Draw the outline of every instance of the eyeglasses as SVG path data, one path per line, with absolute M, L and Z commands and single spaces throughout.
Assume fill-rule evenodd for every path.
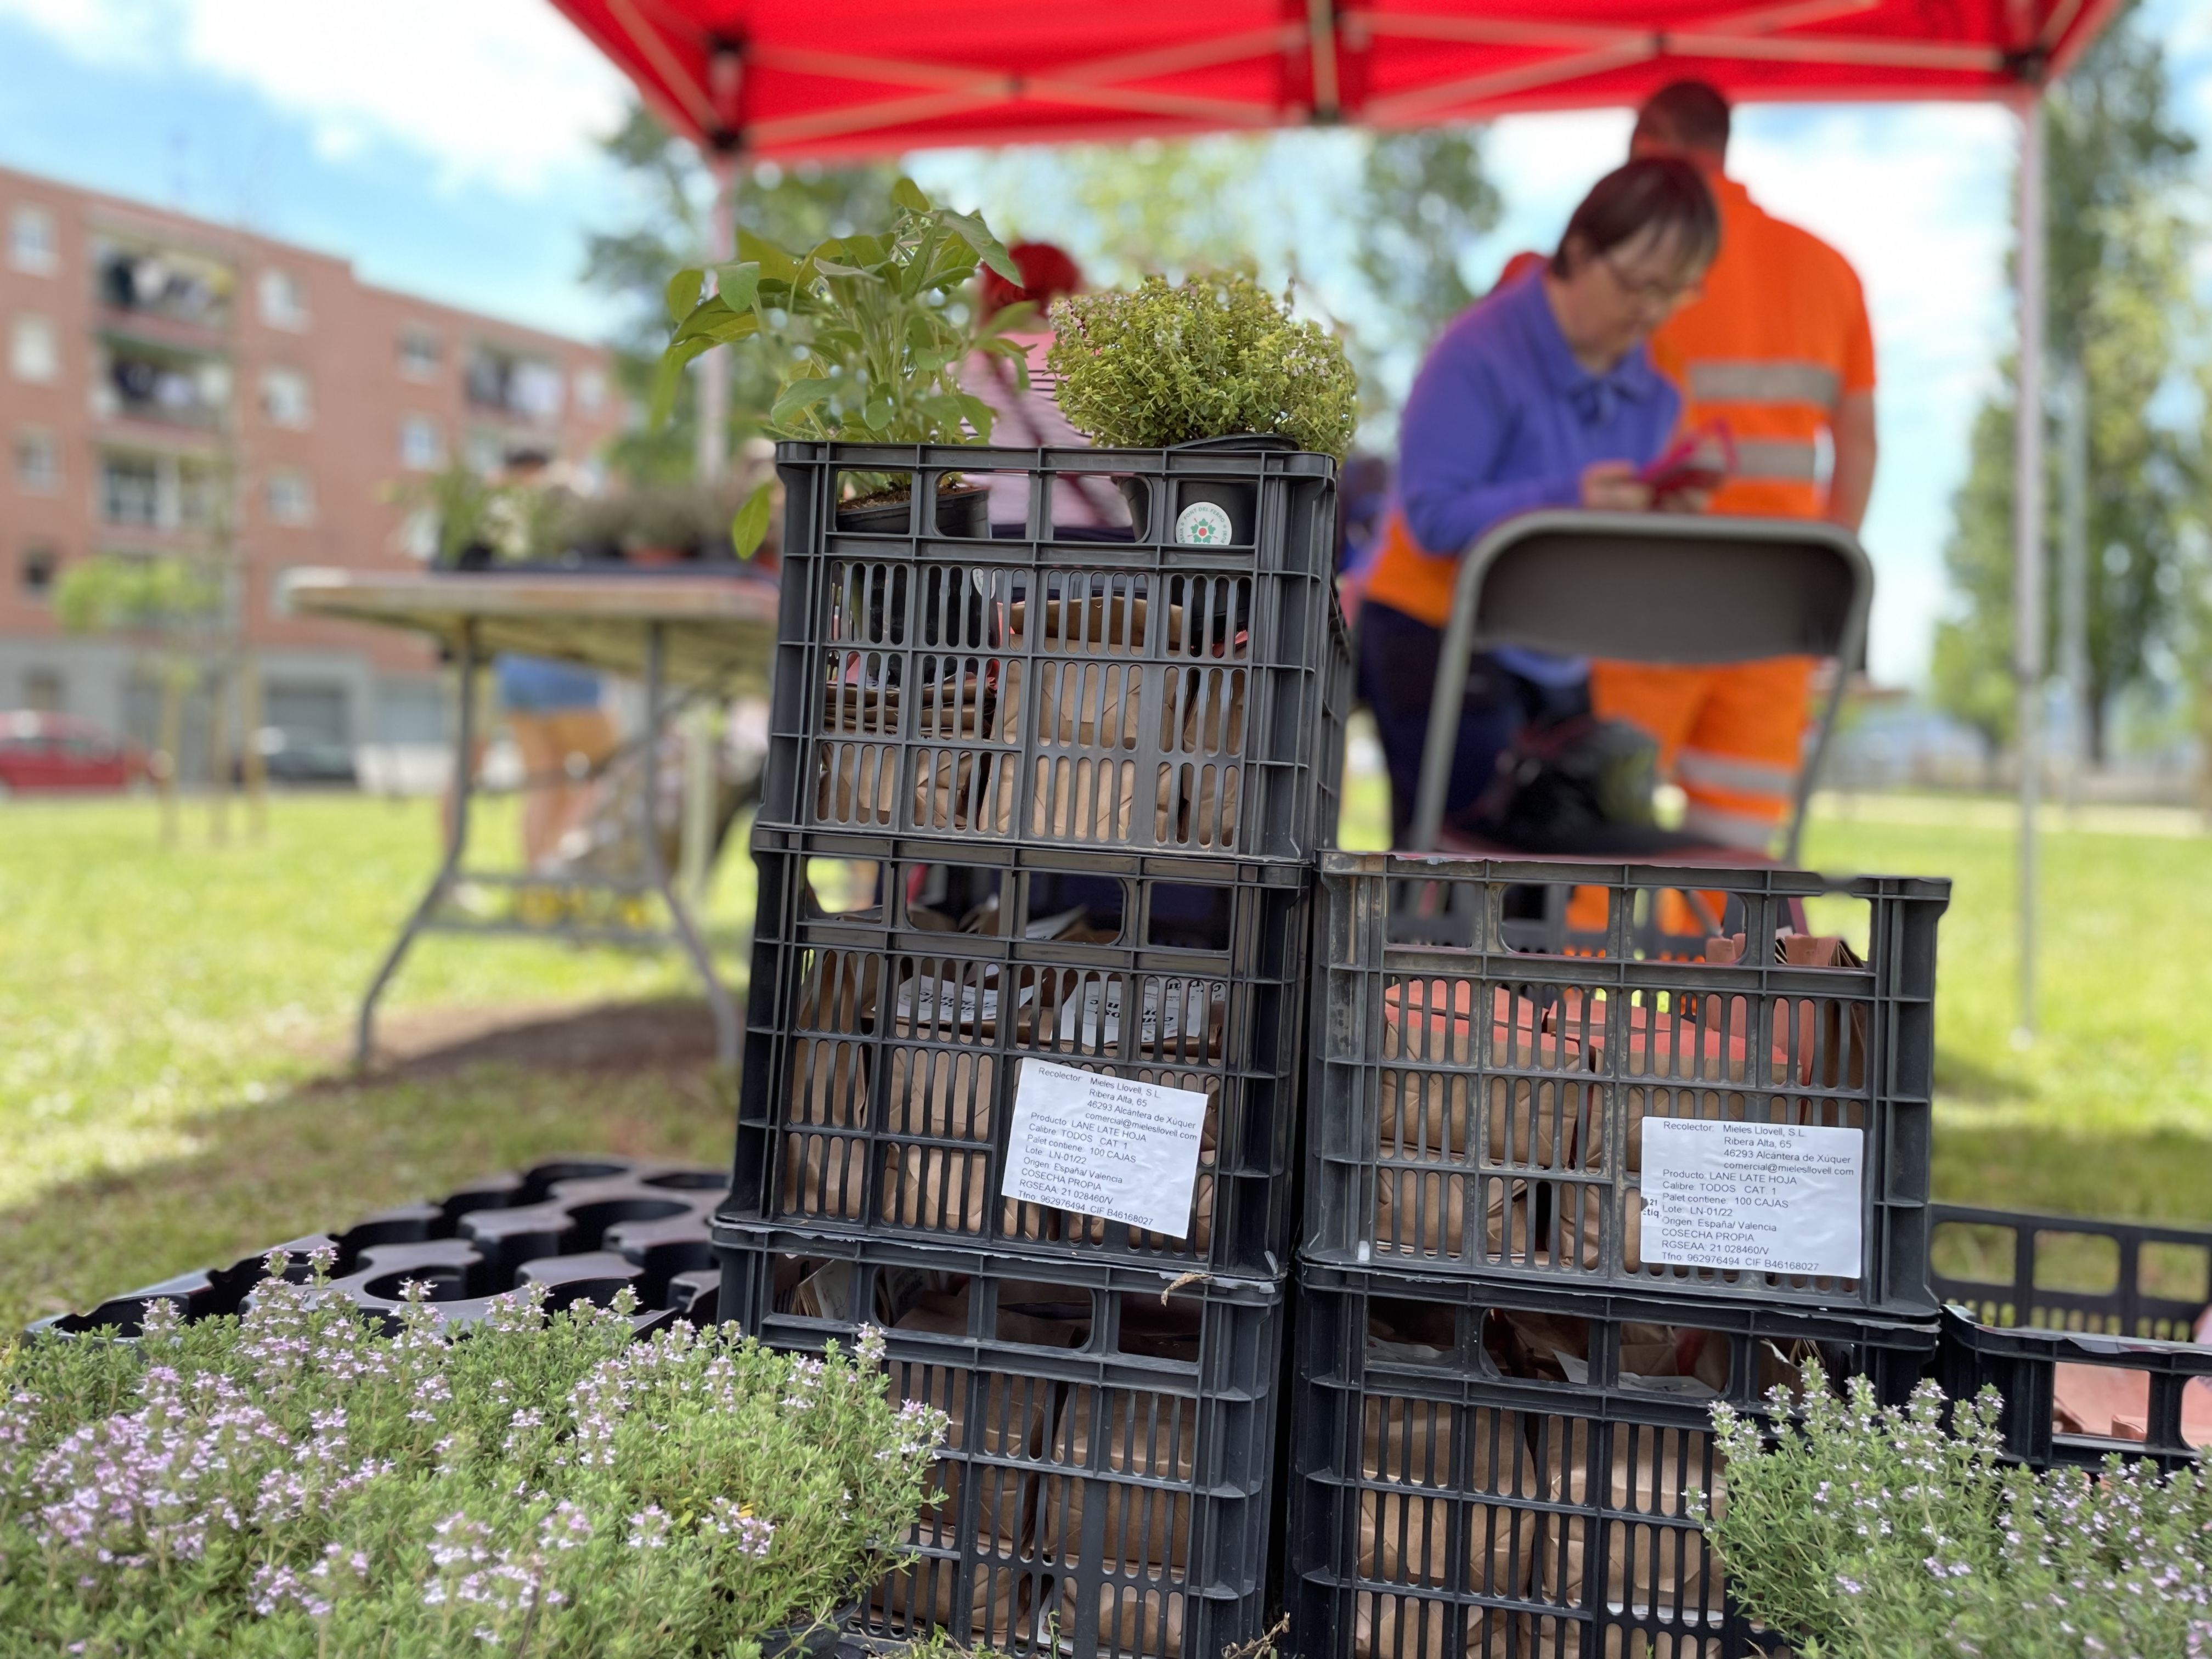
M 1597 255 L 1621 290 L 1645 307 L 1654 310 L 1669 311 L 1697 297 L 1702 290 L 1702 271 L 1685 281 L 1674 281 L 1631 275 L 1609 252 Z

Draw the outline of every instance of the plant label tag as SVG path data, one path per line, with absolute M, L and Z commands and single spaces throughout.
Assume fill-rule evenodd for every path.
M 1647 1261 L 1753 1273 L 1856 1279 L 1863 1272 L 1862 1231 L 1864 1131 L 1849 1127 L 1646 1117 L 1643 1122 L 1641 1255 Z
M 1231 542 L 1231 521 L 1226 508 L 1208 501 L 1188 504 L 1178 514 L 1176 522 L 1176 539 L 1178 544 L 1197 545 L 1221 545 Z
M 1178 1239 L 1188 1237 L 1206 1101 L 1206 1094 L 1133 1081 L 1031 1059 L 1022 1061 L 1010 1133 L 1002 1197 L 1103 1217 Z

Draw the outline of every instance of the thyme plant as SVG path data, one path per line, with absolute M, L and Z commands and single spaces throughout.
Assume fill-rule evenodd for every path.
M 1109 291 L 1060 298 L 1049 310 L 1056 336 L 1047 362 L 1059 380 L 1057 401 L 1072 424 L 1104 447 L 1146 448 L 1237 434 L 1282 434 L 1305 449 L 1342 458 L 1349 450 L 1358 416 L 1358 381 L 1340 341 L 1318 324 L 1293 315 L 1288 289 L 1279 301 L 1244 273 L 1194 276 L 1174 285 L 1154 275 L 1133 291 Z
M 597 1659 L 757 1655 L 764 1633 L 829 1619 L 877 1578 L 920 1510 L 943 1414 L 886 1396 L 879 1334 L 819 1359 L 773 1353 L 726 1326 L 699 1331 L 680 1322 L 639 1342 L 624 1312 L 579 1306 L 549 1318 L 539 1291 L 506 1297 L 483 1326 L 457 1334 L 418 1299 L 390 1335 L 326 1291 L 329 1252 L 295 1285 L 279 1251 L 246 1316 L 180 1324 L 172 1303 L 152 1304 L 142 1338 L 36 1336 L 0 1359 L 0 1653 L 167 1659 L 419 1659 L 491 1653 Z
M 1758 1421 L 1717 1406 L 1716 1439 L 1727 1464 L 1725 1512 L 1711 1523 L 1735 1599 L 1806 1659 L 2197 1659 L 2212 1653 L 2212 1492 L 2194 1470 L 2163 1475 L 2152 1463 L 2111 1459 L 2101 1470 L 2031 1470 L 2002 1462 L 1996 1392 L 1954 1405 L 1948 1431 L 1943 1395 L 1933 1382 L 1923 1383 L 1905 1407 L 1881 1407 L 1863 1378 L 1836 1396 L 1817 1364 L 1806 1367 L 1802 1398 L 1777 1391 L 1773 1440 Z

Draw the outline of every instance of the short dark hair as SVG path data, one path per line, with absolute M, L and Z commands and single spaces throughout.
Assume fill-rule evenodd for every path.
M 1638 111 L 1634 136 L 1671 147 L 1707 150 L 1724 154 L 1731 135 L 1731 111 L 1725 96 L 1708 83 L 1692 79 L 1672 82 L 1651 95 Z
M 1632 161 L 1601 178 L 1575 210 L 1549 265 L 1553 274 L 1564 278 L 1572 274 L 1567 258 L 1568 245 L 1579 237 L 1590 254 L 1603 255 L 1648 229 L 1675 240 L 1686 265 L 1708 264 L 1719 249 L 1720 220 L 1711 193 L 1700 168 L 1676 156 L 1656 156 Z

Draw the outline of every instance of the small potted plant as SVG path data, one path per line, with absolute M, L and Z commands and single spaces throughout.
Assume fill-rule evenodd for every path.
M 1342 459 L 1350 447 L 1357 417 L 1357 379 L 1340 342 L 1319 324 L 1294 316 L 1288 289 L 1279 301 L 1245 273 L 1194 275 L 1178 285 L 1151 276 L 1133 291 L 1107 291 L 1061 298 L 1050 309 L 1056 336 L 1047 361 L 1059 381 L 1056 398 L 1071 423 L 1103 447 L 1129 448 L 1299 449 Z M 1173 539 L 1200 544 L 1252 540 L 1257 486 L 1232 480 L 1179 480 Z M 1122 480 L 1139 539 L 1146 537 L 1150 515 L 1146 480 Z
M 739 261 L 715 268 L 717 292 L 702 299 L 704 270 L 683 270 L 668 284 L 674 332 L 662 361 L 653 409 L 664 419 L 684 364 L 716 344 L 754 342 L 770 353 L 781 385 L 765 428 L 780 438 L 877 444 L 938 445 L 988 442 L 994 411 L 961 387 L 960 367 L 975 351 L 1005 355 L 1026 387 L 1026 362 L 1021 344 L 1005 337 L 1032 319 L 1028 307 L 1008 307 L 986 319 L 964 292 L 981 264 L 1018 283 L 1018 270 L 981 217 L 936 205 L 909 179 L 901 179 L 890 192 L 896 216 L 888 232 L 832 239 L 800 255 L 745 231 L 738 234 Z M 910 520 L 912 481 L 902 474 L 847 474 L 851 495 L 839 505 L 839 527 L 904 532 Z M 988 490 L 951 474 L 941 480 L 934 520 L 939 533 L 988 537 Z M 766 510 L 748 501 L 734 538 L 755 521 L 764 531 Z

